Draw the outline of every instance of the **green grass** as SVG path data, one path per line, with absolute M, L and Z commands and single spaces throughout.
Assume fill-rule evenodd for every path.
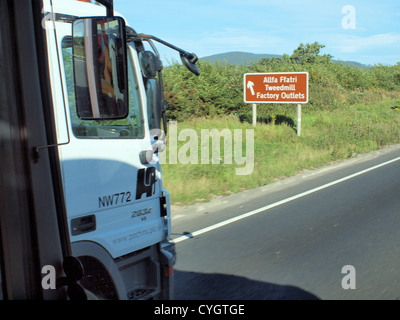
M 246 129 L 254 129 L 254 171 L 248 175 L 236 175 L 235 169 L 245 166 L 236 164 L 233 158 L 231 164 L 224 164 L 223 138 L 221 142 L 220 164 L 211 164 L 212 151 L 210 146 L 209 153 L 210 164 L 195 164 L 169 163 L 169 145 L 165 151 L 166 161 L 163 165 L 163 184 L 170 194 L 172 203 L 177 205 L 192 204 L 196 202 L 208 201 L 214 198 L 261 186 L 283 178 L 295 175 L 305 169 L 314 169 L 334 161 L 346 159 L 362 153 L 366 153 L 400 141 L 400 111 L 394 107 L 400 107 L 400 95 L 394 93 L 392 98 L 380 99 L 376 103 L 372 97 L 368 103 L 364 96 L 362 103 L 346 104 L 329 111 L 307 109 L 307 105 L 303 105 L 301 138 L 296 135 L 296 126 L 297 110 L 296 106 L 270 107 L 266 105 L 258 105 L 258 109 L 263 116 L 255 128 L 246 121 L 241 122 L 242 117 L 228 115 L 211 118 L 200 118 L 178 123 L 177 134 L 184 129 L 194 129 L 198 136 L 198 157 L 200 162 L 201 138 L 201 129 L 229 129 L 233 136 L 234 129 L 241 129 L 243 134 L 243 156 L 246 156 Z M 178 141 L 178 151 L 189 141 Z M 247 118 L 251 118 L 251 114 L 247 114 Z

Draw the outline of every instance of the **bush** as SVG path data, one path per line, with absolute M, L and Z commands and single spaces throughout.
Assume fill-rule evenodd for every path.
M 243 101 L 243 77 L 245 73 L 260 72 L 309 72 L 309 90 L 310 94 L 308 108 L 316 110 L 334 110 L 348 104 L 361 103 L 365 100 L 370 102 L 372 97 L 380 98 L 388 92 L 400 91 L 400 63 L 394 66 L 377 65 L 363 68 L 331 62 L 329 55 L 319 56 L 319 49 L 324 47 L 317 43 L 310 45 L 300 45 L 291 57 L 285 55 L 281 58 L 263 59 L 250 65 L 213 64 L 206 62 L 199 61 L 198 65 L 201 75 L 196 77 L 179 64 L 174 64 L 164 70 L 164 82 L 165 96 L 168 107 L 168 118 L 175 120 L 185 120 L 194 117 L 214 117 L 225 114 L 230 114 L 246 118 L 251 112 L 251 107 Z M 272 110 L 272 107 L 266 107 L 262 109 Z M 274 105 L 274 109 L 279 108 L 279 105 Z M 266 113 L 263 117 L 268 118 Z

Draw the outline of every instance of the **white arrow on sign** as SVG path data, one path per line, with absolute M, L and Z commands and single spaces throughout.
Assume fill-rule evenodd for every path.
M 254 83 L 252 81 L 248 81 L 247 86 L 248 89 L 250 89 L 252 95 L 255 95 L 254 88 L 253 90 Z

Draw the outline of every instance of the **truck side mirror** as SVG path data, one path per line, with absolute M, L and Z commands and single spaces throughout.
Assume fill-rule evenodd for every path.
M 180 55 L 182 62 L 186 67 L 187 69 L 197 76 L 201 75 L 200 74 L 200 72 L 198 68 L 195 64 L 198 60 L 198 57 L 194 54 L 187 55 L 181 53 Z
M 126 37 L 125 22 L 121 17 L 91 17 L 89 18 L 78 18 L 73 23 L 73 65 L 75 81 L 75 90 L 77 113 L 80 118 L 85 120 L 122 119 L 128 117 L 129 109 Z
M 158 72 L 162 70 L 162 64 L 158 57 L 152 52 L 150 51 L 144 51 L 139 53 L 139 56 L 142 73 L 143 77 L 147 78 L 148 79 L 155 78 Z

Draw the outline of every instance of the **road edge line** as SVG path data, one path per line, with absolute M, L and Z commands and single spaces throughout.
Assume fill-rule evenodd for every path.
M 287 203 L 295 200 L 330 187 L 332 186 L 351 179 L 361 175 L 377 169 L 395 162 L 400 160 L 400 156 L 382 163 L 360 171 L 317 187 L 271 204 L 248 212 L 244 213 L 240 215 L 223 221 L 201 229 L 194 232 L 186 234 L 177 238 L 170 240 L 170 242 L 176 244 L 189 239 L 232 223 L 241 220 L 259 213 Z

